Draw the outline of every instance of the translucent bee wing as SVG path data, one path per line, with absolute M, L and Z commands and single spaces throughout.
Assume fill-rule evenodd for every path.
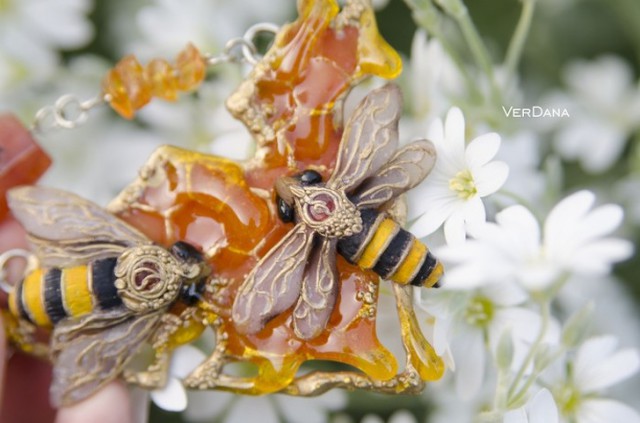
M 342 189 L 348 193 L 362 182 L 367 177 L 377 172 L 393 153 L 396 149 L 398 144 L 398 122 L 402 109 L 402 100 L 400 90 L 396 85 L 389 84 L 371 92 L 359 105 L 345 126 L 334 172 L 327 183 L 327 187 L 334 189 Z
M 323 239 L 320 247 L 313 249 L 308 265 L 303 278 L 301 294 L 295 307 L 293 313 L 294 330 L 297 336 L 303 339 L 313 339 L 325 328 L 335 305 L 338 289 L 338 275 L 336 267 L 336 239 Z
M 232 317 L 237 329 L 243 333 L 251 334 L 260 331 L 269 320 L 292 306 L 300 294 L 302 278 L 314 237 L 313 231 L 302 224 L 298 224 L 275 246 L 262 258 L 247 277 L 237 293 L 232 309 Z
M 375 174 L 366 179 L 357 189 L 355 194 L 352 198 L 353 203 L 360 208 L 366 208 L 377 207 L 396 197 L 419 184 L 432 170 L 436 161 L 436 151 L 434 146 L 429 140 L 418 140 L 397 151 L 389 163 L 385 165 Z
M 162 312 L 158 312 L 144 315 L 133 315 L 117 311 L 99 314 L 93 314 L 79 321 L 62 321 L 55 328 L 52 335 L 52 352 L 54 360 L 53 379 L 50 391 L 50 402 L 56 408 L 70 405 L 87 398 L 119 375 L 134 356 L 140 347 L 151 335 L 159 323 Z
M 84 263 L 94 260 L 119 255 L 125 248 L 137 245 L 150 243 L 146 236 L 97 205 L 76 195 L 58 189 L 31 186 L 12 189 L 7 196 L 10 209 L 26 230 L 34 250 L 42 265 L 46 267 L 60 267 Z

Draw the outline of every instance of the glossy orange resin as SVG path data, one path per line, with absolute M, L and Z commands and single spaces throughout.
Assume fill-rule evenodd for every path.
M 394 376 L 398 369 L 396 358 L 377 340 L 375 326 L 378 276 L 362 271 L 339 258 L 340 286 L 339 298 L 326 330 L 312 341 L 302 341 L 294 335 L 289 311 L 274 319 L 258 335 L 246 336 L 236 332 L 230 312 L 237 289 L 257 262 L 293 225 L 280 223 L 276 213 L 273 186 L 276 176 L 298 172 L 312 165 L 327 176 L 334 165 L 342 129 L 341 105 L 349 89 L 364 77 L 371 74 L 386 78 L 396 77 L 401 69 L 400 58 L 378 34 L 371 9 L 358 9 L 362 2 L 352 1 L 340 12 L 334 0 L 299 2 L 300 19 L 282 29 L 270 51 L 228 101 L 230 111 L 247 125 L 258 145 L 256 156 L 245 164 L 171 147 L 162 147 L 150 159 L 137 182 L 124 191 L 111 205 L 111 209 L 155 240 L 167 246 L 177 240 L 184 240 L 202 248 L 209 258 L 216 278 L 212 280 L 205 298 L 221 317 L 223 330 L 227 335 L 227 354 L 241 361 L 249 361 L 258 365 L 259 375 L 253 382 L 252 393 L 274 392 L 289 384 L 301 364 L 308 360 L 334 360 L 359 368 L 373 378 L 385 380 Z M 367 302 L 357 299 L 359 292 L 368 293 Z

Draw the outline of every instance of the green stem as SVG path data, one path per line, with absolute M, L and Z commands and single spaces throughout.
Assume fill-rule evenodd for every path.
M 504 66 L 510 79 L 514 77 L 521 57 L 525 42 L 529 33 L 536 3 L 536 0 L 523 0 L 523 6 L 521 14 L 513 36 L 510 42 L 507 52 Z
M 438 40 L 461 74 L 465 82 L 467 88 L 474 96 L 479 97 L 480 93 L 477 86 L 477 82 L 470 75 L 467 67 L 461 57 L 443 34 L 439 24 L 443 19 L 440 13 L 430 0 L 405 0 L 405 2 L 412 11 L 414 21 L 421 27 L 425 29 L 428 33 Z
M 466 5 L 460 0 L 435 0 L 458 24 L 476 62 L 486 75 L 489 81 L 491 88 L 491 93 L 494 104 L 501 104 L 501 92 L 496 82 L 491 59 L 488 50 L 481 38 L 479 33 L 468 12 Z
M 545 297 L 541 303 L 541 308 L 542 320 L 539 333 L 536 339 L 530 349 L 524 361 L 520 367 L 507 392 L 507 403 L 511 402 L 509 399 L 513 397 L 527 369 L 534 359 L 535 355 L 545 336 L 550 322 L 551 297 Z
M 519 402 L 526 394 L 528 390 L 537 380 L 539 375 L 545 368 L 541 368 L 531 374 L 528 378 L 525 383 L 519 391 L 510 398 L 506 407 L 510 407 L 515 404 Z M 566 352 L 565 348 L 561 348 L 553 354 L 549 360 L 549 363 L 553 363 L 562 356 Z M 540 384 L 540 381 L 537 382 Z

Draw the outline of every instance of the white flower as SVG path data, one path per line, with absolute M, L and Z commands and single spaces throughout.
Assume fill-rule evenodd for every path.
M 13 84 L 19 80 L 40 79 L 54 71 L 58 58 L 57 50 L 77 48 L 86 45 L 93 37 L 93 28 L 87 16 L 93 5 L 92 0 L 4 0 L 0 5 L 0 64 L 0 88 Z
M 567 95 L 555 94 L 553 102 L 566 108 L 570 114 L 570 118 L 559 120 L 561 126 L 555 138 L 555 148 L 567 160 L 578 160 L 586 171 L 596 173 L 604 171 L 611 167 L 623 152 L 627 139 L 640 128 L 640 87 L 633 79 L 633 71 L 626 62 L 616 56 L 603 56 L 592 62 L 581 61 L 570 64 L 566 70 L 564 78 L 569 88 Z
M 517 409 L 507 412 L 504 417 L 503 423 L 558 423 L 558 410 L 551 392 L 547 389 L 541 389 L 523 406 Z
M 610 204 L 591 209 L 595 200 L 594 194 L 588 191 L 580 191 L 566 198 L 555 206 L 546 219 L 542 236 L 538 223 L 529 210 L 522 206 L 512 206 L 497 214 L 495 223 L 486 223 L 473 227 L 469 233 L 475 239 L 455 248 L 446 247 L 437 253 L 441 258 L 458 264 L 458 267 L 449 267 L 446 279 L 448 287 L 466 288 L 496 281 L 515 280 L 530 290 L 544 289 L 566 272 L 578 275 L 595 276 L 609 273 L 613 264 L 631 256 L 633 248 L 630 242 L 616 238 L 605 237 L 620 225 L 624 213 L 619 206 Z
M 186 409 L 187 405 L 187 395 L 181 380 L 186 377 L 202 362 L 207 358 L 199 349 L 188 345 L 180 347 L 173 351 L 169 371 L 169 376 L 165 387 L 151 392 L 150 396 L 153 402 L 159 407 L 168 411 L 182 411 Z
M 450 369 L 455 371 L 455 385 L 458 396 L 463 399 L 471 399 L 477 394 L 483 384 L 488 350 L 495 353 L 500 337 L 505 333 L 509 333 L 513 340 L 514 354 L 512 365 L 514 369 L 521 365 L 528 349 L 538 334 L 541 322 L 540 315 L 524 307 L 523 303 L 528 299 L 527 294 L 513 284 L 498 284 L 487 288 L 468 292 L 444 291 L 432 292 L 419 303 L 419 307 L 436 319 L 433 328 L 433 345 L 436 353 L 442 357 Z M 552 322 L 545 336 L 545 342 L 552 344 L 557 343 L 559 332 L 556 322 Z
M 184 414 L 185 420 L 194 422 L 207 421 L 219 421 L 222 417 L 225 423 L 242 423 L 258 421 L 262 423 L 277 423 L 281 421 L 294 422 L 302 421 L 312 423 L 322 423 L 326 421 L 328 412 L 341 409 L 346 405 L 346 395 L 344 391 L 333 390 L 319 396 L 311 398 L 296 397 L 277 394 L 259 397 L 240 395 L 219 391 L 195 391 L 188 394 L 189 404 Z
M 409 193 L 409 219 L 420 216 L 410 229 L 417 237 L 422 237 L 433 232 L 443 224 L 446 239 L 449 244 L 461 243 L 465 238 L 465 225 L 475 225 L 485 222 L 486 217 L 484 205 L 481 198 L 497 191 L 505 182 L 509 170 L 505 163 L 491 160 L 496 154 L 500 145 L 500 136 L 495 133 L 488 133 L 473 139 L 465 149 L 465 124 L 462 112 L 456 107 L 448 112 L 444 125 L 439 119 L 431 126 L 428 137 L 436 147 L 438 156 L 434 170 L 427 180 Z
M 554 386 L 553 393 L 562 415 L 568 419 L 580 423 L 610 423 L 614 422 L 635 423 L 640 422 L 640 414 L 630 407 L 617 401 L 602 397 L 603 391 L 612 386 L 634 375 L 640 367 L 640 358 L 636 349 L 616 350 L 618 342 L 614 336 L 604 336 L 589 339 L 579 348 L 573 361 L 570 366 L 565 380 Z
M 418 30 L 414 35 L 411 50 L 411 59 L 407 68 L 402 77 L 407 85 L 404 90 L 406 114 L 400 122 L 400 130 L 403 139 L 410 139 L 414 137 L 424 136 L 430 125 L 438 116 L 442 116 L 452 105 L 451 99 L 462 96 L 461 87 L 464 87 L 464 81 L 459 71 L 438 40 L 434 38 L 429 39 L 424 30 Z
M 545 179 L 543 173 L 539 170 L 541 158 L 540 146 L 541 142 L 540 137 L 536 133 L 527 131 L 521 131 L 507 138 L 505 137 L 495 158 L 504 161 L 509 166 L 509 176 L 501 189 L 502 192 L 514 194 L 528 202 L 534 204 L 538 203 L 545 193 Z

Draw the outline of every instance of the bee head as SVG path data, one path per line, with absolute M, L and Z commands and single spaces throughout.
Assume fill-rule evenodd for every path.
M 171 250 L 172 255 L 178 260 L 181 266 L 182 273 L 187 282 L 191 280 L 200 279 L 201 276 L 206 276 L 208 273 L 208 268 L 204 260 L 202 253 L 192 245 L 183 241 L 178 241 L 172 245 Z
M 206 278 L 209 274 L 210 270 L 205 261 L 201 252 L 192 245 L 183 241 L 178 241 L 171 246 L 171 253 L 176 257 L 183 267 L 185 280 L 184 280 L 180 290 L 180 298 L 187 306 L 193 306 L 200 300 L 205 287 Z
M 316 185 L 322 183 L 322 175 L 316 171 L 311 169 L 307 169 L 302 172 L 291 176 L 285 176 L 278 178 L 275 185 L 276 193 L 276 200 L 279 218 L 285 223 L 293 222 L 295 217 L 294 206 L 294 192 L 301 186 L 307 186 Z

